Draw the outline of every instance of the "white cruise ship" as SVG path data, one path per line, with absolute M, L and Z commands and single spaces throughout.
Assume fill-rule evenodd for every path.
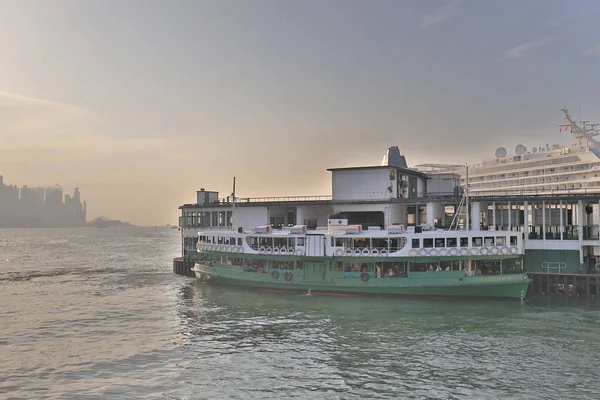
M 491 196 L 543 194 L 587 194 L 600 193 L 600 143 L 593 138 L 600 133 L 595 124 L 591 124 L 587 121 L 575 122 L 566 108 L 561 110 L 565 113 L 566 123 L 560 126 L 561 132 L 570 133 L 572 142 L 568 145 L 548 144 L 530 149 L 520 144 L 516 146 L 513 155 L 509 155 L 505 148 L 499 147 L 495 153 L 495 157 L 478 164 L 468 166 L 469 182 L 469 190 L 472 195 Z M 460 174 L 463 185 L 466 178 L 467 169 L 465 165 L 421 164 L 414 168 L 424 172 Z

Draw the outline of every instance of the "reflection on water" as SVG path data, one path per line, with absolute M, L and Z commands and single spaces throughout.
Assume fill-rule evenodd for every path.
M 600 378 L 600 370 L 596 355 L 600 349 L 600 307 L 593 302 L 570 299 L 531 298 L 521 305 L 518 301 L 449 301 L 378 297 L 341 297 L 272 293 L 209 285 L 171 274 L 171 259 L 179 253 L 180 237 L 177 232 L 149 229 L 0 230 L 0 261 L 0 278 L 0 397 L 43 398 L 89 398 L 101 396 L 112 398 L 334 398 L 529 399 L 600 399 L 600 390 L 594 382 Z

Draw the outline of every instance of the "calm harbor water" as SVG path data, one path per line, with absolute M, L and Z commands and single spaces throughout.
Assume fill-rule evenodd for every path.
M 402 398 L 415 399 L 600 399 L 600 305 L 576 299 L 527 299 L 524 305 L 514 301 L 450 301 L 376 297 L 338 297 L 279 294 L 212 286 L 172 274 L 172 258 L 179 254 L 180 232 L 163 229 L 80 229 L 0 230 L 0 398 L 70 399 L 109 398 L 223 399 L 227 398 L 298 399 Z

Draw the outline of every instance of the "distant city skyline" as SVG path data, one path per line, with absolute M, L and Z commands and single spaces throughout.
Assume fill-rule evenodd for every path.
M 328 194 L 331 190 L 327 168 L 379 164 L 388 146 L 398 145 L 409 166 L 429 162 L 458 164 L 479 162 L 501 145 L 511 151 L 519 142 L 527 146 L 570 142 L 557 126 L 564 122 L 560 108 L 567 106 L 575 117 L 600 122 L 600 80 L 596 79 L 600 66 L 600 1 L 510 0 L 495 3 L 472 0 L 393 1 L 327 0 L 316 2 L 277 0 L 164 1 L 156 0 L 57 0 L 50 2 L 26 0 L 0 0 L 0 172 L 12 182 L 60 183 L 65 187 L 79 187 L 90 201 L 88 220 L 103 215 L 141 225 L 177 224 L 180 204 L 193 202 L 195 191 L 202 187 L 230 195 L 232 177 L 237 176 L 237 193 L 242 197 Z
M 4 176 L 0 174 L 0 228 L 72 227 L 85 226 L 86 222 L 87 206 L 86 201 L 81 202 L 81 194 L 78 187 L 73 188 L 73 195 L 63 194 L 63 188 L 59 185 L 43 187 L 32 187 L 24 184 L 20 189 L 17 185 L 4 183 Z

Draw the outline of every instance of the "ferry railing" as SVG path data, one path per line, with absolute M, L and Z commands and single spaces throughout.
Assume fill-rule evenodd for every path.
M 236 198 L 236 203 L 253 203 L 276 202 L 295 202 L 318 201 L 328 201 L 332 200 L 332 195 L 317 195 L 315 196 L 287 196 L 265 197 L 258 197 Z M 222 203 L 231 204 L 232 199 L 228 197 L 227 198 L 218 200 Z
M 555 271 L 560 274 L 565 268 L 566 270 L 566 263 L 564 262 L 542 262 L 542 268 L 545 272 L 549 273 Z
M 543 233 L 544 231 L 544 225 L 528 225 L 528 238 L 531 240 L 542 240 L 544 237 Z M 563 240 L 577 240 L 579 236 L 578 227 L 577 225 L 566 225 L 562 227 L 563 229 Z M 560 240 L 561 237 L 560 226 L 556 225 L 548 225 L 546 228 L 546 240 Z M 584 238 L 585 236 L 585 227 L 584 228 Z

